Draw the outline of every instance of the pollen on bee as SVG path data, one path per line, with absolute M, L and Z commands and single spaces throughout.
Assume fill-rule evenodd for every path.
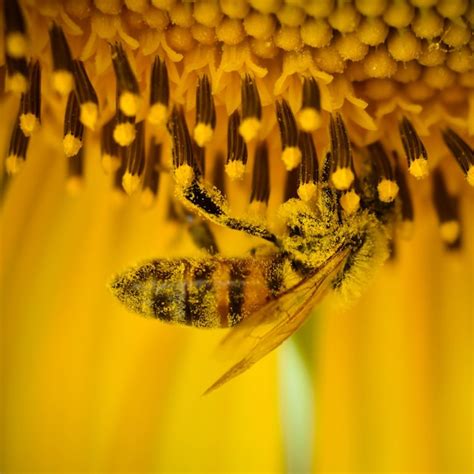
M 298 123 L 301 129 L 306 132 L 314 131 L 320 127 L 322 123 L 321 114 L 320 91 L 317 83 L 313 77 L 305 77 L 303 83 L 303 95 L 301 108 L 297 115 Z
M 52 79 L 53 83 L 53 87 L 61 96 L 67 96 L 74 88 L 75 82 L 73 72 L 73 63 L 70 49 L 63 31 L 58 25 L 53 24 L 49 31 L 50 40 L 53 64 L 53 74 Z
M 240 120 L 239 112 L 236 110 L 231 115 L 228 121 L 227 138 L 227 155 L 225 167 L 225 171 L 229 178 L 233 180 L 242 179 L 244 175 L 248 156 L 246 143 L 239 132 Z
M 409 171 L 416 179 L 420 179 L 424 178 L 429 174 L 428 159 L 426 150 L 412 123 L 404 116 L 399 126 L 400 134 L 404 150 L 407 158 Z
M 250 75 L 246 74 L 242 82 L 241 91 L 241 105 L 242 119 L 238 129 L 240 134 L 246 143 L 250 142 L 258 136 L 260 131 L 262 114 L 260 97 L 254 80 Z
M 174 175 L 175 181 L 177 185 L 183 188 L 190 186 L 194 179 L 194 171 L 193 167 L 187 164 L 183 164 L 174 169 Z

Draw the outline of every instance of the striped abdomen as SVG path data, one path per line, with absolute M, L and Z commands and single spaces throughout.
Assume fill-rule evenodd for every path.
M 194 259 L 154 260 L 129 270 L 116 277 L 111 285 L 112 291 L 125 306 L 134 312 L 173 323 L 212 328 L 233 326 L 266 303 L 279 289 L 281 278 L 281 266 L 277 258 L 226 258 L 215 257 L 200 260 Z

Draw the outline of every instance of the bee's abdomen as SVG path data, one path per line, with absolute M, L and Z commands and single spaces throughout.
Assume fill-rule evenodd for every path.
M 275 292 L 274 283 L 275 268 L 274 259 L 236 259 L 212 258 L 199 260 L 195 259 L 155 260 L 131 269 L 116 277 L 111 286 L 113 291 L 120 301 L 131 310 L 140 314 L 173 323 L 212 328 L 233 326 L 267 302 Z

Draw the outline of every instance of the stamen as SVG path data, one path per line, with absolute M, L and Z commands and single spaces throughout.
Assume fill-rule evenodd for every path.
M 215 187 L 220 191 L 223 196 L 226 196 L 225 173 L 225 168 L 224 155 L 220 152 L 218 152 L 215 157 L 214 162 L 213 177 L 212 182 Z
M 288 104 L 285 100 L 277 101 L 276 105 L 277 119 L 279 127 L 282 147 L 282 159 L 288 171 L 295 168 L 301 163 L 301 151 L 298 145 L 298 130 L 294 116 Z
M 49 31 L 50 40 L 53 64 L 53 86 L 55 90 L 63 96 L 68 95 L 74 88 L 73 62 L 69 46 L 63 31 L 58 25 L 53 24 Z
M 404 116 L 399 126 L 400 134 L 403 146 L 408 162 L 409 171 L 416 179 L 421 179 L 427 176 L 429 172 L 427 156 L 426 150 L 421 140 L 411 122 Z
M 360 197 L 356 191 L 353 188 L 343 193 L 339 200 L 341 206 L 346 214 L 347 215 L 351 215 L 358 211 L 360 207 Z
M 27 63 L 25 58 L 21 58 L 17 59 L 6 55 L 7 75 L 7 90 L 17 93 L 25 93 L 28 87 L 28 68 Z
M 241 90 L 241 99 L 242 121 L 239 127 L 239 132 L 246 143 L 257 137 L 261 127 L 261 120 L 262 114 L 260 97 L 254 80 L 250 75 L 246 74 L 242 83 Z
M 304 201 L 310 201 L 314 196 L 317 190 L 318 172 L 318 162 L 316 150 L 313 141 L 312 134 L 305 132 L 300 132 L 299 137 L 299 146 L 302 156 L 302 160 L 299 169 L 299 175 L 298 196 Z
M 126 169 L 122 179 L 122 185 L 127 194 L 130 195 L 137 189 L 140 183 L 140 179 L 144 169 L 145 163 L 145 151 L 144 147 L 145 137 L 145 132 L 144 121 L 136 122 L 136 138 L 130 146 L 126 147 L 125 151 L 126 161 Z
M 456 246 L 461 236 L 461 228 L 456 206 L 456 199 L 452 196 L 448 192 L 444 178 L 439 168 L 438 168 L 433 171 L 432 180 L 433 178 L 432 198 L 438 217 L 440 234 L 443 242 L 449 246 Z
M 230 179 L 235 180 L 243 178 L 245 171 L 248 156 L 247 151 L 247 146 L 239 132 L 240 124 L 240 116 L 237 110 L 231 114 L 228 121 L 227 142 L 227 154 L 225 170 Z
M 5 42 L 6 55 L 16 59 L 25 58 L 28 50 L 28 42 L 24 19 L 20 6 L 16 0 L 4 0 Z
M 39 62 L 37 61 L 29 67 L 29 86 L 27 92 L 21 96 L 20 117 L 19 116 L 20 126 L 24 134 L 29 137 L 38 127 L 40 123 L 41 107 L 41 71 Z
M 80 114 L 79 103 L 75 93 L 71 92 L 69 95 L 66 108 L 64 123 L 63 147 L 66 157 L 70 157 L 77 155 L 82 146 L 82 142 L 84 130 L 84 127 L 79 119 Z
M 389 159 L 380 141 L 376 141 L 368 146 L 368 150 L 371 158 L 374 164 L 378 179 L 377 189 L 379 200 L 382 202 L 389 203 L 394 201 L 399 191 L 399 187 L 396 182 Z
M 201 147 L 194 140 L 192 141 L 193 145 L 194 167 L 194 171 L 196 178 L 200 178 L 204 177 L 205 173 L 205 148 Z
M 103 169 L 107 174 L 115 172 L 119 168 L 121 164 L 120 151 L 118 145 L 113 137 L 113 133 L 115 126 L 115 117 L 114 117 L 101 127 L 101 158 Z
M 122 147 L 126 147 L 132 144 L 135 139 L 136 135 L 135 121 L 135 117 L 130 116 L 126 116 L 122 111 L 119 106 L 119 91 L 117 90 L 115 125 L 113 133 L 113 137 L 116 142 Z
M 78 60 L 73 60 L 73 68 L 76 88 L 76 92 L 80 105 L 80 119 L 81 123 L 90 129 L 94 131 L 98 116 L 98 100 L 97 95 L 88 76 L 83 62 Z
M 156 56 L 151 73 L 150 86 L 150 106 L 147 118 L 150 123 L 157 126 L 164 125 L 166 122 L 168 113 L 169 93 L 169 87 L 168 74 L 165 62 Z
M 400 228 L 402 238 L 409 239 L 413 232 L 414 210 L 410 192 L 405 174 L 401 168 L 398 157 L 398 155 L 394 150 L 393 155 L 395 163 L 395 179 L 399 187 L 399 191 L 398 198 L 401 204 L 400 208 L 401 218 L 402 222 Z
M 452 129 L 448 128 L 442 132 L 444 141 L 453 156 L 461 168 L 465 175 L 468 183 L 472 186 L 474 186 L 474 150 L 456 133 Z
M 141 199 L 144 207 L 151 207 L 158 193 L 159 181 L 159 170 L 161 161 L 162 147 L 161 143 L 156 141 L 155 137 L 152 137 L 151 139 L 145 166 Z
M 306 132 L 310 132 L 315 130 L 320 127 L 322 122 L 321 117 L 320 91 L 317 83 L 313 77 L 304 77 L 303 88 L 302 107 L 298 114 L 298 123 L 301 129 Z
M 196 142 L 199 147 L 203 147 L 211 140 L 216 123 L 216 118 L 215 107 L 210 84 L 207 74 L 199 78 L 196 95 L 196 123 L 193 134 Z
M 118 100 L 118 104 L 121 111 L 125 116 L 130 117 L 136 116 L 138 111 L 140 100 L 138 83 L 123 48 L 120 43 L 111 44 L 112 54 L 112 61 L 117 82 Z
M 195 160 L 193 154 L 193 145 L 182 109 L 174 107 L 168 122 L 168 129 L 173 141 L 172 154 L 175 180 L 177 185 L 183 188 L 188 187 L 194 179 Z
M 331 144 L 332 170 L 331 179 L 334 186 L 337 190 L 348 190 L 354 181 L 353 164 L 351 148 L 347 130 L 340 114 L 336 114 L 335 119 L 331 114 L 330 126 Z
M 68 176 L 66 184 L 66 188 L 69 194 L 76 195 L 82 189 L 84 180 L 84 161 L 83 150 L 84 149 L 80 148 L 77 154 L 68 157 Z
M 252 188 L 250 202 L 253 206 L 255 211 L 259 211 L 267 205 L 269 199 L 270 193 L 269 168 L 268 153 L 267 144 L 265 141 L 257 144 L 255 152 L 252 181 Z
M 297 193 L 298 187 L 300 169 L 296 168 L 287 172 L 283 199 L 283 203 L 293 198 L 298 198 L 298 191 Z
M 29 142 L 29 137 L 24 134 L 21 128 L 19 118 L 17 118 L 10 140 L 8 155 L 5 163 L 7 172 L 10 176 L 18 173 L 26 160 L 26 155 Z

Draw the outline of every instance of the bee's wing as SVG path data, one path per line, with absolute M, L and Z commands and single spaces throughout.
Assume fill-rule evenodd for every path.
M 342 250 L 337 252 L 322 266 L 312 274 L 284 292 L 233 328 L 220 344 L 219 350 L 232 354 L 233 364 L 219 379 L 206 390 L 205 395 L 211 392 L 245 371 L 281 344 L 295 332 L 304 322 L 312 309 L 324 295 L 332 278 L 341 266 L 348 254 L 348 250 Z

